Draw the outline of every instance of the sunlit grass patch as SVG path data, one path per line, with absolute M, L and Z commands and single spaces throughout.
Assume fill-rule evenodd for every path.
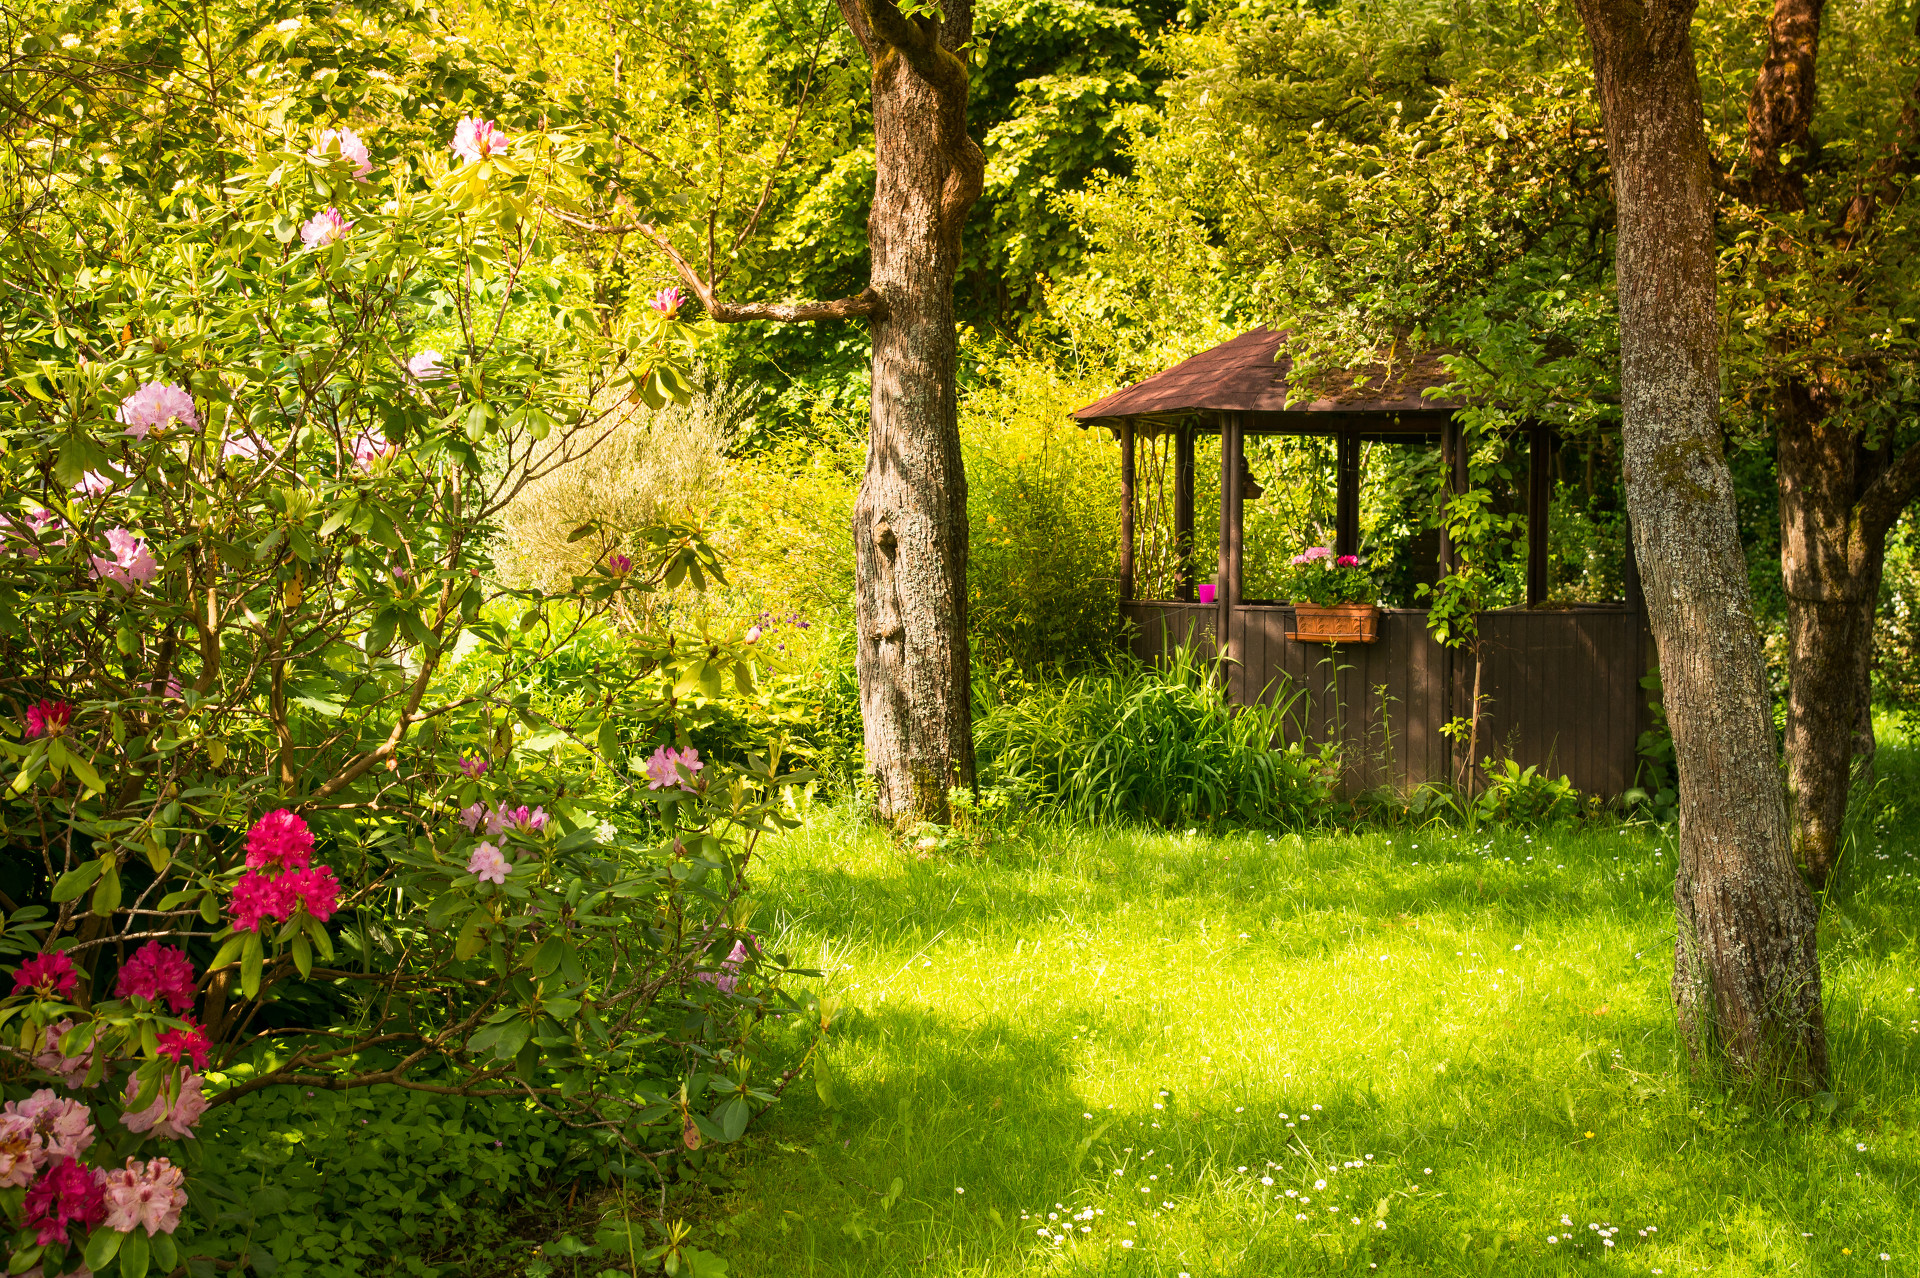
M 1832 1110 L 1758 1112 L 1689 1082 L 1670 1014 L 1672 851 L 1657 831 L 1284 833 L 1076 829 L 993 851 L 979 861 L 917 856 L 835 813 L 772 848 L 763 873 L 763 926 L 778 921 L 782 945 L 820 966 L 847 1009 L 814 1093 L 796 1087 L 760 1133 L 720 1224 L 737 1272 L 768 1275 L 1001 1274 L 1242 1276 L 1302 1273 L 1576 1273 L 1598 1264 L 1635 1273 L 1918 1272 L 1919 1062 L 1912 888 L 1884 878 L 1832 908 L 1825 963 L 1837 1078 Z

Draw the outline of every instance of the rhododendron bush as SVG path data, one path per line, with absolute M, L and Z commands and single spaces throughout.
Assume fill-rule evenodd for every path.
M 6 839 L 0 946 L 0 1194 L 15 1274 L 263 1264 L 215 1219 L 230 1171 L 207 1161 L 196 1133 L 216 1108 L 267 1088 L 413 1087 L 534 1107 L 662 1179 L 707 1143 L 733 1141 L 773 1095 L 752 1073 L 752 1027 L 769 1009 L 796 1010 L 746 924 L 745 872 L 758 835 L 781 824 L 778 751 L 727 764 L 641 731 L 754 678 L 744 637 L 628 633 L 610 664 L 556 660 L 635 592 L 702 588 L 721 568 L 694 528 L 658 527 L 552 596 L 495 585 L 488 554 L 498 515 L 521 486 L 595 445 L 612 424 L 595 406 L 682 394 L 696 335 L 671 308 L 594 297 L 566 279 L 554 227 L 587 199 L 594 145 L 469 119 L 433 153 L 398 155 L 348 127 L 238 141 L 218 183 L 183 183 L 152 206 L 98 199 L 11 232 L 0 257 L 8 288 L 0 460 L 0 813 Z

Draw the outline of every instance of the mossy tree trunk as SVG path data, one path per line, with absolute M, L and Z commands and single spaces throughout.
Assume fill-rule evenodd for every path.
M 1822 1086 L 1828 1069 L 1811 897 L 1793 862 L 1758 629 L 1753 618 L 1730 473 L 1721 448 L 1712 177 L 1690 32 L 1693 0 L 1577 0 L 1593 53 L 1619 212 L 1616 266 L 1621 321 L 1623 426 L 1627 498 L 1680 776 L 1674 993 L 1683 1034 L 1697 1062 L 1723 1064 L 1748 1083 Z

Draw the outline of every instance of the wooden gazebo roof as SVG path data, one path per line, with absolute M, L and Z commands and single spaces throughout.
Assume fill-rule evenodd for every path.
M 1327 389 L 1312 400 L 1288 405 L 1291 361 L 1281 353 L 1287 334 L 1259 327 L 1192 357 L 1175 366 L 1073 412 L 1081 426 L 1114 425 L 1129 417 L 1152 432 L 1155 424 L 1202 414 L 1238 412 L 1250 433 L 1316 433 L 1339 429 L 1419 433 L 1435 432 L 1463 403 L 1426 397 L 1425 392 L 1454 380 L 1439 360 L 1444 351 L 1427 350 L 1408 358 L 1360 370 L 1359 386 L 1352 371 L 1321 377 Z M 1337 413 L 1340 418 L 1309 417 Z

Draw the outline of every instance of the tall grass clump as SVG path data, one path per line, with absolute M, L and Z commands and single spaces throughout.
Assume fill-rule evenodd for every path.
M 1281 694 L 1265 705 L 1233 707 L 1205 661 L 1183 648 L 1159 665 L 1123 664 L 1057 681 L 1034 682 L 1014 677 L 987 691 L 975 719 L 976 745 L 990 783 L 1003 785 L 1075 819 L 1094 821 L 1136 820 L 1164 824 L 1230 819 L 1251 824 L 1297 824 L 1330 793 L 1327 770 L 1297 743 L 1281 743 L 1282 727 L 1295 696 Z

